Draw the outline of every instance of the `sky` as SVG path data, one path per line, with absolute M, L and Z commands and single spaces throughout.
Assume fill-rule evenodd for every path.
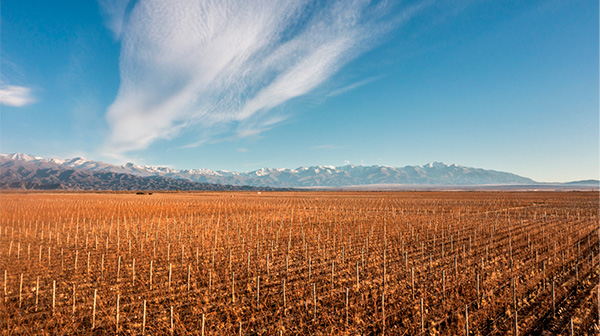
M 370 165 L 407 166 L 436 161 L 511 172 L 545 183 L 600 178 L 598 0 L 495 1 L 477 0 L 438 1 L 298 0 L 231 1 L 227 0 L 157 0 L 41 1 L 3 0 L 0 9 L 0 152 L 63 158 L 80 157 L 119 164 L 127 162 L 184 169 L 201 168 L 249 171 L 263 167 L 290 168 L 313 165 Z

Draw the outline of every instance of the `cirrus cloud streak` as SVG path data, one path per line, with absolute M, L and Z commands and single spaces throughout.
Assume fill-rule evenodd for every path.
M 124 23 L 117 28 L 121 43 L 120 67 L 121 81 L 117 97 L 107 111 L 107 119 L 110 129 L 105 151 L 115 153 L 144 149 L 156 140 L 173 138 L 184 129 L 206 130 L 217 124 L 229 124 L 237 126 L 236 134 L 255 134 L 274 125 L 268 111 L 292 99 L 305 95 L 321 85 L 347 63 L 376 45 L 377 41 L 388 31 L 410 17 L 422 5 L 417 3 L 403 9 L 393 11 L 389 2 L 360 0 L 349 1 L 271 0 L 243 1 L 213 0 L 185 0 L 166 2 L 159 0 L 139 0 L 129 11 L 104 9 L 106 13 L 117 13 L 129 16 L 113 18 L 110 22 Z

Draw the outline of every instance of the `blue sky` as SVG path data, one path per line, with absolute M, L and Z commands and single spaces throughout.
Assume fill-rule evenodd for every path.
M 309 1 L 172 1 L 34 1 L 4 0 L 1 7 L 0 153 L 22 152 L 47 157 L 83 157 L 115 163 L 130 161 L 140 164 L 247 171 L 265 167 L 296 167 L 304 165 L 376 164 L 402 166 L 438 161 L 511 172 L 541 181 L 567 181 L 599 177 L 598 1 L 573 1 Z

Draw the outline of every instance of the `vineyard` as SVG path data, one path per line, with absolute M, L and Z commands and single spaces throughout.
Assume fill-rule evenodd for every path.
M 209 192 L 199 193 L 110 194 L 106 193 L 4 193 L 0 195 L 0 266 L 2 289 L 0 296 L 0 335 L 54 334 L 295 335 L 588 335 L 599 334 L 599 209 L 597 192 L 288 192 Z

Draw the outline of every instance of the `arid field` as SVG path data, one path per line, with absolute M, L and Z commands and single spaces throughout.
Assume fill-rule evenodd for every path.
M 518 335 L 593 335 L 598 334 L 599 302 L 599 196 L 596 192 L 264 192 L 157 193 L 138 195 L 134 193 L 5 193 L 0 194 L 0 268 L 3 290 L 0 300 L 0 334 L 5 335 L 62 334 L 297 335 L 512 335 L 518 328 Z

